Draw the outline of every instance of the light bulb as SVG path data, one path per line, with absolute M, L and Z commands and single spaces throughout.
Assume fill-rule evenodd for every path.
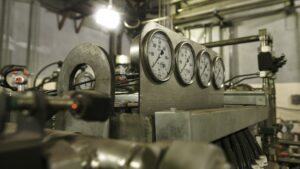
M 108 29 L 116 29 L 120 24 L 121 18 L 119 12 L 118 12 L 112 8 L 113 7 L 109 5 L 109 6 L 105 8 L 101 8 L 96 12 L 95 17 L 96 23 L 97 23 L 102 26 Z

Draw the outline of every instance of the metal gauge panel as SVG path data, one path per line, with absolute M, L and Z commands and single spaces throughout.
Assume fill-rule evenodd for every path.
M 225 73 L 225 68 L 224 63 L 222 59 L 223 58 L 217 57 L 215 59 L 214 57 L 213 66 L 213 78 L 214 86 L 218 89 L 222 88 L 224 87 Z
M 198 79 L 200 83 L 201 86 L 206 88 L 210 86 L 212 77 L 212 63 L 210 55 L 207 51 L 203 51 L 199 53 L 197 59 L 197 66 L 198 70 L 197 71 Z
M 191 45 L 196 54 L 202 51 L 206 50 L 213 59 L 216 55 L 215 52 L 198 43 L 190 40 L 175 32 L 156 23 L 151 22 L 145 25 L 140 35 L 133 39 L 130 50 L 131 62 L 134 70 L 139 71 L 139 112 L 143 115 L 153 115 L 157 111 L 168 110 L 171 108 L 175 108 L 179 110 L 188 110 L 208 108 L 212 108 L 223 107 L 223 90 L 215 90 L 215 87 L 200 88 L 198 83 L 192 83 L 189 85 L 183 85 L 179 83 L 177 73 L 170 73 L 170 78 L 162 83 L 157 83 L 149 74 L 149 64 L 147 67 L 144 55 L 145 53 L 145 45 L 151 34 L 155 31 L 160 30 L 159 32 L 163 31 L 169 38 L 173 47 L 172 50 L 175 51 L 175 46 L 178 47 L 182 42 L 186 42 Z M 196 58 L 195 66 L 197 66 L 197 58 Z M 175 56 L 174 59 L 174 68 L 175 64 Z M 194 75 L 196 77 L 196 70 Z
M 158 30 L 153 30 L 155 31 L 150 32 L 146 39 L 145 43 L 144 44 L 144 62 L 148 69 L 148 72 L 153 79 L 154 80 L 158 82 L 163 82 L 168 80 L 172 71 L 173 65 L 173 48 L 170 40 L 166 34 L 162 31 Z
M 192 47 L 189 43 L 185 42 L 181 42 L 176 49 L 176 65 L 177 75 L 179 78 L 181 83 L 185 84 L 183 85 L 188 85 L 193 83 L 193 80 L 195 72 L 195 56 L 194 51 Z

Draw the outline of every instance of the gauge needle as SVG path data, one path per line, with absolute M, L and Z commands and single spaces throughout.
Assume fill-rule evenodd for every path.
M 161 57 L 161 55 L 165 54 L 164 53 L 162 49 L 161 51 L 155 62 L 153 63 L 152 68 L 155 66 Z
M 207 64 L 206 64 L 203 70 L 200 75 L 201 77 L 205 71 L 207 67 Z
M 217 77 L 219 77 L 219 75 L 221 71 L 221 70 L 220 68 L 217 74 Z
M 187 65 L 189 61 L 189 60 L 188 58 L 184 66 L 181 70 L 180 73 L 184 70 Z

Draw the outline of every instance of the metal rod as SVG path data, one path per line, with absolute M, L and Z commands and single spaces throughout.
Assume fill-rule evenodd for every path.
M 215 4 L 213 3 L 218 3 L 228 1 L 230 0 L 205 0 L 207 1 L 203 1 L 193 4 L 191 4 L 191 5 L 184 8 L 179 9 L 180 12 L 183 12 L 192 10 L 196 8 L 202 7 L 208 5 Z
M 32 30 L 33 14 L 33 10 L 34 0 L 32 0 L 30 4 L 29 19 L 28 34 L 27 45 L 26 60 L 26 66 L 29 67 L 30 65 L 30 58 L 31 58 L 30 56 L 32 52 L 31 52 L 32 36 Z
M 3 61 L 3 57 L 6 57 L 2 54 L 4 53 L 3 50 L 3 43 L 4 31 L 5 23 L 4 25 L 5 21 L 5 16 L 6 12 L 5 14 L 6 8 L 5 10 L 7 0 L 4 0 L 0 3 L 2 3 L 1 6 L 2 4 L 1 11 L 0 27 L 0 67 L 4 66 L 4 63 L 2 63 Z
M 248 11 L 248 10 L 261 8 L 279 4 L 286 2 L 285 0 L 274 0 L 270 1 L 265 1 L 252 3 L 248 3 L 243 5 L 233 6 L 235 7 L 229 7 L 225 8 L 217 9 L 218 13 L 223 16 L 226 15 L 239 12 Z M 215 17 L 214 13 L 215 13 L 216 10 L 214 9 L 206 12 L 202 12 L 191 14 L 183 15 L 185 14 L 180 14 L 176 16 L 175 17 L 174 24 L 177 25 L 181 25 L 190 23 L 195 22 L 199 22 L 200 20 L 209 19 Z
M 252 35 L 254 36 L 250 36 L 238 38 L 231 39 L 218 41 L 214 42 L 212 42 L 201 44 L 209 48 L 225 46 L 232 45 L 241 44 L 243 43 L 256 42 L 260 40 L 258 35 Z
M 47 100 L 47 105 L 51 107 L 48 107 L 48 109 L 54 110 L 65 110 L 70 109 L 72 104 L 74 103 L 73 100 L 67 98 L 63 98 L 53 97 L 54 98 L 49 97 L 45 100 Z M 18 97 L 14 98 L 13 96 L 13 101 L 11 107 L 16 110 L 29 109 L 35 106 L 35 102 L 34 98 L 24 96 L 26 97 Z

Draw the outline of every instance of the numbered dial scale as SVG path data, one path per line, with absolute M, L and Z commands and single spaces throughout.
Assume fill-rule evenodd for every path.
M 176 65 L 178 76 L 181 82 L 186 85 L 190 84 L 193 82 L 193 78 L 195 73 L 195 55 L 193 49 L 191 45 L 185 42 L 184 42 L 180 44 L 179 45 L 176 49 Z
M 172 45 L 170 40 L 167 35 L 163 32 L 158 30 L 156 30 L 149 33 L 144 44 L 144 60 L 149 72 L 151 76 L 155 81 L 162 82 L 167 81 L 170 77 L 173 65 L 173 54 Z
M 205 51 L 203 51 L 199 53 L 197 58 L 198 74 L 198 78 L 202 87 L 206 87 L 210 86 L 212 77 L 212 62 L 209 53 Z
M 91 80 L 95 79 L 94 75 L 89 72 L 85 72 L 85 71 L 80 73 L 76 76 L 75 80 L 75 84 L 81 84 L 77 86 L 76 85 L 76 90 L 90 90 L 94 89 L 95 85 L 95 84 L 96 83 Z
M 223 88 L 224 84 L 225 76 L 225 68 L 223 60 L 219 57 L 216 57 L 213 62 L 213 78 L 214 86 L 219 89 L 222 88 Z

